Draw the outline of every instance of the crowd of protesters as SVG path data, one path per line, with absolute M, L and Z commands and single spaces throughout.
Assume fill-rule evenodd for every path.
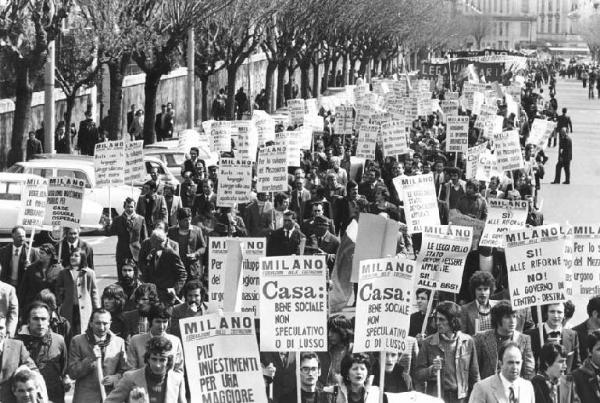
M 532 64 L 522 92 L 519 114 L 508 115 L 505 101 L 498 100 L 498 115 L 504 116 L 504 129 L 519 129 L 526 168 L 490 178 L 489 185 L 464 177 L 466 159 L 444 152 L 446 136 L 440 113 L 414 120 L 410 129 L 411 153 L 398 158 L 384 157 L 378 144 L 374 159 L 357 166 L 352 160 L 357 144 L 356 135 L 339 135 L 334 132 L 334 113 L 321 109 L 326 130 L 314 139 L 313 152 L 303 152 L 300 167 L 289 173 L 289 191 L 270 195 L 255 192 L 256 178 L 248 202 L 233 208 L 217 208 L 218 169 L 198 158 L 199 150 L 192 147 L 180 171 L 184 180 L 179 192 L 155 178 L 145 184 L 140 198 L 123 200 L 124 213 L 114 218 L 105 229 L 107 236 L 116 236 L 115 265 L 118 281 L 100 290 L 95 272 L 93 247 L 80 238 L 78 229 L 66 229 L 64 233 L 41 232 L 30 249 L 23 226 L 12 229 L 13 242 L 0 250 L 0 351 L 2 355 L 0 402 L 65 402 L 65 393 L 74 388 L 73 402 L 186 402 L 184 359 L 178 324 L 180 319 L 214 312 L 207 295 L 208 237 L 267 237 L 267 256 L 325 254 L 331 275 L 349 224 L 363 213 L 379 214 L 402 223 L 396 252 L 414 260 L 421 246 L 421 236 L 407 232 L 402 201 L 392 182 L 396 176 L 433 173 L 442 224 L 447 224 L 449 209 L 485 221 L 488 199 L 528 200 L 527 226 L 543 225 L 544 218 L 538 207 L 538 194 L 548 158 L 542 149 L 526 143 L 533 119 L 558 120 L 559 153 L 556 183 L 564 167 L 568 184 L 572 125 L 565 108 L 559 109 L 556 91 L 556 64 Z M 330 314 L 328 325 L 328 352 L 304 352 L 297 363 L 293 353 L 260 352 L 264 378 L 272 403 L 296 402 L 298 385 L 303 402 L 379 402 L 379 370 L 385 368 L 385 392 L 421 391 L 435 396 L 439 387 L 445 402 L 600 402 L 600 295 L 590 299 L 587 308 L 588 319 L 575 327 L 569 321 L 575 308 L 570 302 L 542 306 L 542 319 L 530 309 L 514 310 L 508 300 L 507 268 L 503 250 L 482 247 L 469 253 L 459 294 L 433 293 L 425 289 L 416 290 L 416 310 L 411 316 L 407 351 L 386 354 L 383 366 L 376 354 L 353 353 L 354 319 L 341 313 Z M 172 136 L 172 106 L 165 105 L 155 124 L 162 140 Z M 143 112 L 132 105 L 128 128 L 132 139 L 138 138 Z M 469 147 L 483 142 L 482 132 L 475 127 L 475 117 L 461 107 L 460 114 L 470 116 Z M 248 104 L 242 89 L 236 96 L 236 104 Z M 436 91 L 433 96 L 443 101 L 446 91 Z M 548 85 L 549 98 L 544 97 L 543 86 Z M 426 316 L 431 297 L 434 309 Z M 296 369 L 300 371 L 300 384 L 296 385 Z M 89 144 L 79 145 L 82 154 Z

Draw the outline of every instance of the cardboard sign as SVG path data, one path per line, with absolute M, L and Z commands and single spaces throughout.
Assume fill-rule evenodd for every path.
M 472 243 L 473 231 L 470 227 L 439 225 L 435 226 L 423 226 L 422 248 L 417 258 L 418 275 L 416 287 L 455 293 L 459 292 L 461 286 L 464 267 Z
M 356 153 L 356 157 L 361 158 L 368 159 L 372 160 L 375 159 L 375 152 L 376 144 L 380 129 L 378 125 L 370 124 L 363 124 L 358 134 L 358 139 Z
M 324 121 L 323 117 L 318 115 L 306 114 L 303 118 L 303 127 L 310 129 L 311 134 L 316 133 L 322 134 L 324 130 Z
M 494 135 L 494 145 L 496 153 L 498 168 L 504 171 L 510 171 L 524 168 L 524 163 L 521 148 L 518 130 L 503 131 L 499 134 Z
M 230 152 L 231 148 L 232 130 L 231 121 L 211 121 L 209 137 L 210 141 L 210 150 L 214 152 Z
M 110 141 L 95 144 L 94 161 L 94 167 L 96 183 L 96 187 L 104 187 L 124 185 L 124 168 L 125 164 L 124 153 L 124 140 Z
M 491 177 L 496 176 L 501 176 L 501 173 L 498 169 L 496 154 L 485 148 L 479 155 L 479 159 L 477 167 L 476 176 L 476 180 L 487 182 L 489 182 Z
M 254 110 L 253 113 L 252 120 L 254 123 L 256 129 L 258 140 L 258 145 L 262 146 L 267 142 L 274 141 L 275 137 L 275 121 L 269 114 L 264 111 L 258 110 Z
M 409 176 L 400 176 L 393 179 L 393 183 L 398 193 L 403 195 L 406 221 L 408 228 L 408 232 L 412 234 L 421 232 L 424 225 L 440 225 L 438 203 L 436 194 L 433 173 L 428 174 Z
M 443 100 L 440 102 L 440 106 L 445 117 L 446 118 L 449 116 L 458 116 L 459 103 L 457 98 L 456 100 Z
M 287 102 L 289 118 L 291 126 L 302 125 L 303 123 L 303 119 L 306 112 L 306 105 L 304 99 L 289 99 Z
M 447 126 L 446 149 L 447 152 L 459 152 L 466 153 L 468 150 L 469 116 L 447 116 Z
M 238 120 L 231 122 L 231 134 L 236 146 L 236 157 L 252 161 L 255 161 L 258 143 L 258 133 L 253 120 Z
M 71 228 L 79 228 L 82 215 L 82 208 L 86 181 L 69 177 L 60 177 L 58 178 L 50 178 L 48 184 L 48 194 L 44 224 L 47 225 Z
M 239 401 L 268 403 L 254 327 L 254 319 L 249 315 L 233 313 L 226 313 L 222 315 L 212 314 L 181 319 L 179 323 L 185 360 L 186 372 L 188 377 L 191 399 L 192 403 L 208 402 Z
M 407 142 L 406 130 L 404 122 L 395 121 L 381 124 L 381 134 L 383 142 L 383 150 L 384 156 L 396 156 L 409 153 L 410 149 Z
M 19 210 L 20 217 L 17 222 L 21 223 L 26 229 L 31 229 L 42 226 L 45 218 L 48 193 L 48 180 L 44 178 L 28 178 L 22 189 L 21 194 L 22 209 Z
M 564 265 L 565 279 L 565 287 L 568 300 L 573 298 L 574 273 L 573 274 L 574 256 L 574 241 L 573 226 L 567 224 L 567 225 L 561 227 L 561 231 L 565 240 L 565 246 L 563 258 Z
M 219 165 L 219 181 L 217 189 L 217 207 L 233 207 L 238 204 L 248 202 L 252 184 L 252 168 L 253 162 L 249 160 L 237 159 L 221 158 Z
M 529 136 L 527 139 L 526 144 L 535 144 L 538 148 L 545 149 L 547 146 L 547 142 L 550 136 L 556 128 L 557 123 L 552 121 L 541 119 L 534 119 L 533 123 L 530 130 Z
M 486 246 L 490 247 L 503 248 L 505 243 L 505 234 L 510 231 L 524 227 L 527 219 L 528 207 L 528 202 L 522 200 L 488 199 L 488 212 L 485 227 L 478 245 L 482 246 Z
M 508 279 L 511 303 L 514 309 L 528 308 L 532 306 L 564 302 L 566 298 L 565 287 L 565 276 L 563 268 L 564 238 L 560 232 L 560 225 L 554 224 L 516 230 L 506 234 L 506 247 L 505 251 L 508 271 Z
M 284 192 L 288 190 L 287 163 L 287 147 L 275 145 L 273 146 L 263 147 L 259 152 L 257 167 L 257 192 Z
M 124 184 L 129 185 L 135 182 L 139 182 L 144 180 L 146 176 L 146 168 L 143 156 L 143 140 L 138 140 L 140 141 L 126 142 L 124 146 L 124 156 L 125 160 L 124 169 Z
M 600 295 L 600 224 L 589 224 L 587 225 L 575 225 L 572 230 L 573 236 L 573 294 L 575 298 L 581 298 L 587 300 L 596 295 Z
M 395 257 L 391 258 L 365 260 L 361 261 L 356 308 L 356 316 L 354 344 L 353 352 L 362 352 L 379 351 L 388 352 L 402 352 L 407 350 L 407 337 L 410 323 L 411 305 L 413 301 L 413 278 L 415 271 L 415 261 Z
M 334 132 L 340 135 L 347 134 L 352 134 L 353 130 L 354 122 L 354 108 L 349 105 L 340 105 L 335 107 L 335 111 Z
M 259 317 L 259 299 L 260 293 L 259 264 L 260 258 L 266 256 L 266 238 L 240 238 L 218 237 L 209 237 L 209 264 L 208 271 L 209 285 L 209 301 L 214 302 L 220 309 L 223 305 L 223 295 L 225 291 L 225 278 L 226 262 L 228 251 L 228 243 L 232 240 L 236 240 L 240 242 L 242 257 L 242 282 L 243 288 L 241 297 L 242 301 L 241 306 L 241 311 L 247 313 L 252 313 L 255 317 Z
M 300 166 L 301 152 L 301 138 L 302 133 L 298 131 L 284 131 L 275 134 L 275 145 L 286 148 L 286 160 L 288 166 L 298 167 Z
M 327 268 L 325 256 L 281 256 L 275 257 L 260 258 L 260 282 L 261 286 L 260 305 L 261 318 L 260 325 L 260 343 L 261 351 L 327 351 L 327 295 L 326 274 Z
M 473 147 L 468 148 L 467 153 L 466 175 L 466 179 L 474 179 L 477 177 L 477 173 L 479 165 L 479 158 L 480 154 L 484 152 L 487 148 L 487 142 L 480 144 Z

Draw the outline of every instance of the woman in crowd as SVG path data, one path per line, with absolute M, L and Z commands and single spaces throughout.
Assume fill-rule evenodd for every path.
M 326 387 L 322 390 L 326 393 L 328 403 L 375 403 L 379 402 L 379 387 L 371 385 L 373 377 L 368 373 L 371 366 L 369 355 L 362 353 L 354 353 L 356 354 L 347 355 L 342 359 L 341 366 L 341 378 L 337 385 Z
M 126 301 L 126 297 L 122 287 L 116 284 L 112 284 L 104 288 L 101 299 L 102 307 L 111 313 L 111 323 L 110 330 L 116 335 L 125 339 L 127 334 L 127 324 L 126 324 L 122 314 Z
M 97 288 L 95 272 L 87 267 L 85 254 L 81 249 L 77 248 L 70 253 L 69 260 L 69 265 L 62 270 L 59 274 L 56 287 L 60 310 L 60 314 L 63 316 L 71 323 L 73 335 L 77 335 L 85 332 L 87 328 L 92 311 L 100 307 L 100 301 Z
M 18 296 L 19 302 L 22 308 L 28 306 L 35 298 L 40 291 L 47 288 L 53 291 L 56 289 L 56 282 L 62 268 L 58 263 L 55 247 L 49 243 L 45 243 L 38 248 L 39 259 L 27 267 L 24 273 L 24 278 L 21 289 L 18 292 Z

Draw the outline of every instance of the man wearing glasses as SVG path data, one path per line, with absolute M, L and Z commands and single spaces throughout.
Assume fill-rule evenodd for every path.
M 317 403 L 321 401 L 320 396 L 323 392 L 317 388 L 317 384 L 320 374 L 320 363 L 317 354 L 312 352 L 301 353 L 300 362 L 300 371 L 301 403 Z M 279 402 L 294 403 L 298 403 L 297 398 L 297 391 L 294 387 L 294 389 L 283 395 Z

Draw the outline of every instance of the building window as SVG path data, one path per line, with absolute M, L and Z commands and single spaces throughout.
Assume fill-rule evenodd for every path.
M 560 17 L 558 14 L 555 18 L 555 33 L 559 34 L 560 32 Z
M 500 22 L 498 24 L 498 36 L 502 36 L 503 34 L 503 24 L 504 23 Z
M 550 13 L 553 12 L 553 0 L 548 0 L 548 10 Z
M 503 13 L 503 4 L 504 0 L 500 0 L 499 3 L 499 12 L 502 13 Z
M 529 23 L 527 22 L 521 22 L 520 27 L 520 36 L 523 38 L 527 38 L 529 35 Z
M 521 13 L 526 14 L 530 13 L 529 12 L 529 2 L 528 0 L 525 0 L 521 1 Z
M 506 41 L 504 43 L 504 49 L 508 50 L 509 48 L 509 43 L 510 42 Z

